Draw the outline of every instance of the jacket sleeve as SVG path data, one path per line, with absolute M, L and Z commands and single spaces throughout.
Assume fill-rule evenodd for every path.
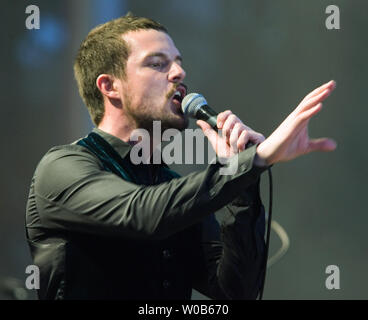
M 213 299 L 256 299 L 261 287 L 264 275 L 265 249 L 265 211 L 259 195 L 259 180 L 242 191 L 243 193 L 226 206 L 226 214 L 221 223 L 221 227 L 213 216 L 207 217 L 202 223 L 201 246 L 198 246 L 196 265 L 197 272 L 194 278 L 194 289 Z
M 41 161 L 34 175 L 34 190 L 35 200 L 40 221 L 43 227 L 51 229 L 75 231 L 94 234 L 120 236 L 135 238 L 145 238 L 162 239 L 201 221 L 236 198 L 242 192 L 237 186 L 245 187 L 254 183 L 265 168 L 260 168 L 253 165 L 253 160 L 256 150 L 254 146 L 240 153 L 237 159 L 237 171 L 231 175 L 221 174 L 221 163 L 210 164 L 205 171 L 198 172 L 153 186 L 144 186 L 128 182 L 113 174 L 102 170 L 101 166 L 94 156 L 78 145 L 52 148 Z

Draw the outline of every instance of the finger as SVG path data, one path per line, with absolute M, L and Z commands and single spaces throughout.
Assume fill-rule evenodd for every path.
M 298 117 L 300 121 L 305 122 L 303 121 L 308 120 L 313 116 L 319 112 L 322 108 L 322 103 L 318 103 L 317 105 L 312 108 L 301 113 Z
M 315 106 L 317 104 L 321 102 L 327 98 L 330 95 L 331 91 L 332 90 L 326 89 L 319 94 L 308 100 L 307 100 L 299 105 L 297 108 L 297 112 L 303 112 L 303 111 Z
M 248 139 L 247 143 L 250 142 L 253 144 L 255 144 L 262 143 L 265 139 L 265 137 L 261 134 L 254 131 L 248 131 L 247 138 Z
M 255 144 L 260 143 L 262 143 L 265 139 L 265 138 L 262 134 L 258 133 L 255 133 L 255 138 L 253 140 Z
M 320 151 L 325 152 L 329 152 L 335 150 L 337 146 L 337 144 L 333 139 L 325 138 L 320 138 L 318 139 L 314 139 L 309 141 L 308 150 L 308 152 Z
M 202 130 L 205 136 L 207 137 L 215 151 L 217 150 L 217 146 L 218 140 L 219 137 L 217 132 L 206 122 L 202 120 L 197 120 L 196 122 L 197 124 Z
M 223 125 L 222 130 L 222 136 L 226 137 L 226 142 L 229 143 L 229 142 L 231 131 L 236 123 L 241 123 L 240 119 L 236 116 L 234 114 L 230 114 Z
M 211 126 L 206 122 L 202 120 L 197 120 L 196 122 L 199 127 L 200 125 L 200 127 L 206 136 L 207 129 L 208 130 L 212 129 L 213 130 Z
M 222 129 L 223 125 L 226 120 L 228 116 L 232 114 L 232 111 L 228 110 L 225 111 L 220 113 L 219 113 L 217 117 L 217 125 L 218 129 Z
M 317 88 L 307 95 L 303 100 L 304 101 L 309 99 L 316 95 L 317 95 L 326 89 L 330 89 L 333 90 L 336 86 L 336 82 L 333 80 L 330 81 Z
M 236 123 L 233 128 L 230 135 L 229 142 L 231 149 L 234 153 L 236 153 L 238 152 L 238 148 L 237 143 L 239 136 L 241 133 L 242 129 L 245 130 L 242 128 L 242 124 L 238 123 Z
M 237 147 L 239 150 L 239 152 L 244 150 L 249 140 L 249 132 L 245 130 L 244 130 L 240 135 L 237 142 Z
M 305 104 L 308 106 L 311 106 L 316 104 L 317 103 L 321 102 L 327 98 L 331 93 L 332 91 L 330 89 L 326 89 L 319 94 L 307 100 L 306 100 Z

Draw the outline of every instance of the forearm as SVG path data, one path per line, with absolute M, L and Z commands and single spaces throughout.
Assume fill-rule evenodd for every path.
M 43 224 L 49 228 L 73 230 L 81 232 L 87 232 L 136 238 L 164 238 L 200 221 L 207 215 L 211 214 L 226 205 L 241 193 L 240 185 L 244 187 L 255 182 L 262 170 L 253 166 L 254 149 L 245 151 L 239 155 L 238 164 L 238 171 L 232 175 L 221 175 L 219 163 L 210 165 L 206 170 L 153 186 L 142 186 L 129 183 L 110 173 L 98 171 L 87 171 L 87 175 L 77 178 L 75 182 L 71 183 L 63 176 L 74 173 L 63 170 L 58 173 L 58 168 L 52 168 L 52 172 L 60 175 L 59 181 L 66 180 L 65 187 L 58 186 L 58 191 L 52 186 L 48 187 L 47 183 L 36 185 L 36 201 L 42 215 Z M 49 176 L 47 170 L 40 179 L 46 181 Z M 74 164 L 76 173 L 81 172 L 77 167 L 80 161 Z

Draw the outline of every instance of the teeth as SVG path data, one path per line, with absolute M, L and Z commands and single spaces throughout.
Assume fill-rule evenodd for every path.
M 174 96 L 178 95 L 181 99 L 182 95 L 180 91 L 176 91 L 174 95 Z

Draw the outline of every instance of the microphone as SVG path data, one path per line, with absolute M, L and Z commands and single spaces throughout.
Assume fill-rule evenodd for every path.
M 188 116 L 195 119 L 202 120 L 206 122 L 218 133 L 217 122 L 217 117 L 218 113 L 211 108 L 209 106 L 204 96 L 198 93 L 189 93 L 183 98 L 181 105 L 183 113 Z M 253 145 L 252 141 L 248 141 L 245 148 L 247 148 Z
M 181 105 L 183 113 L 189 117 L 205 121 L 215 130 L 217 131 L 217 117 L 218 113 L 208 106 L 206 99 L 201 94 L 195 93 L 191 93 L 186 95 L 182 101 Z

